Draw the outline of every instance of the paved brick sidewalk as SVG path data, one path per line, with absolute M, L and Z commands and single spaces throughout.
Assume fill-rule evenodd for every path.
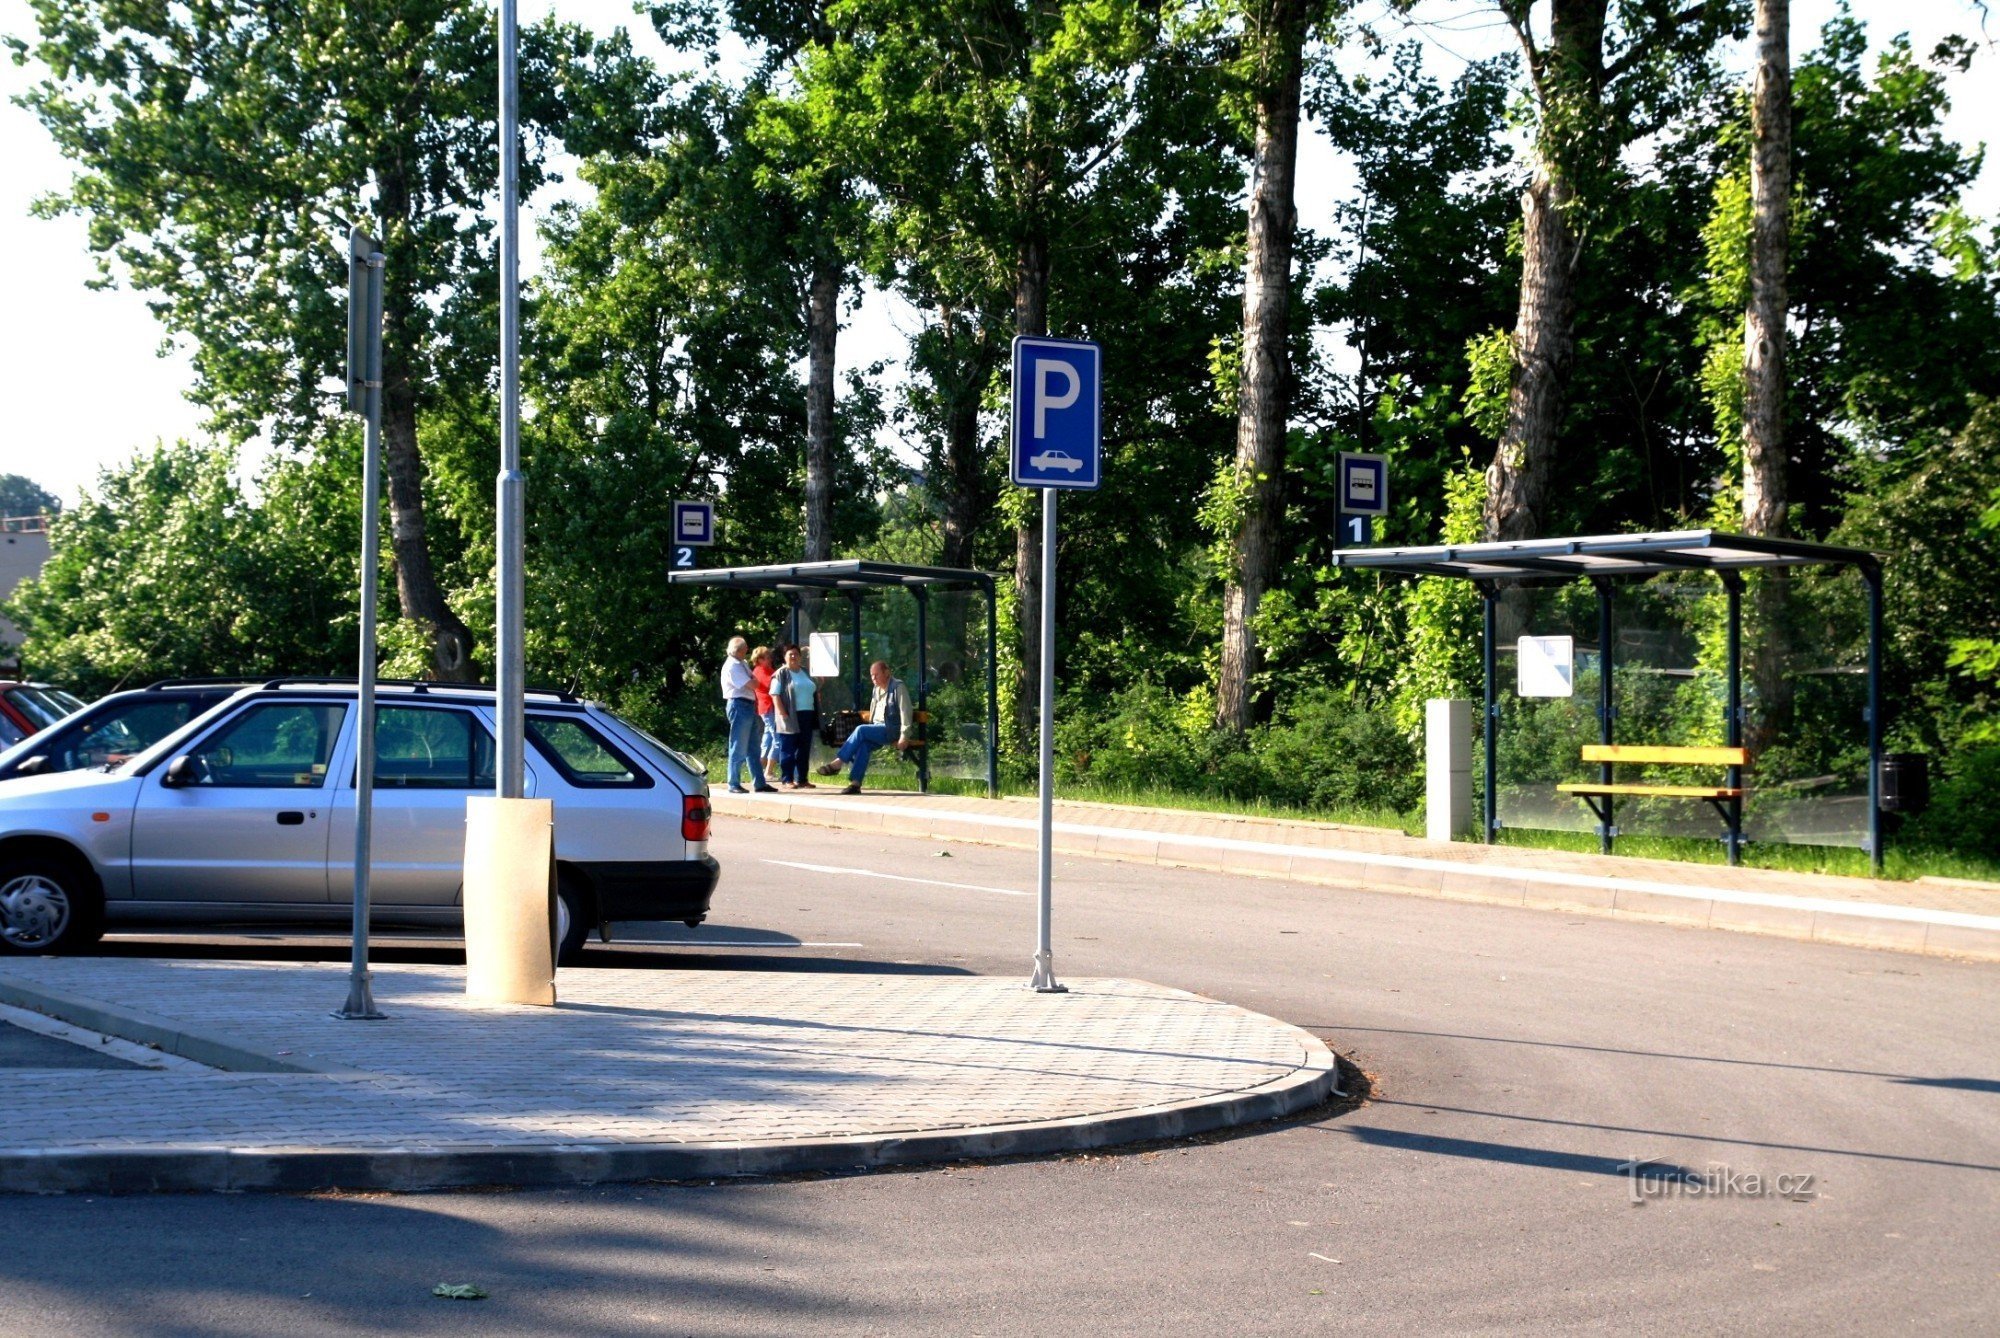
M 1386 829 L 1061 800 L 1056 807 L 1055 846 L 1066 853 L 1284 878 L 1305 882 L 1757 932 L 1797 938 L 2000 960 L 2000 887 L 1939 881 L 1904 882 L 1419 839 Z M 823 791 L 813 794 L 713 795 L 714 810 L 723 819 L 752 818 L 1027 847 L 1037 841 L 1034 801 L 872 791 L 852 798 Z
M 0 1189 L 309 1187 L 326 1184 L 404 1188 L 489 1181 L 534 1182 L 774 1172 L 1097 1146 L 1275 1117 L 1324 1099 L 1333 1085 L 1331 1052 L 1306 1032 L 1230 1005 L 1135 980 L 1075 981 L 1066 995 L 1037 995 L 1016 981 L 952 975 L 857 975 L 585 969 L 561 972 L 557 1009 L 468 1005 L 459 967 L 385 966 L 374 979 L 385 1023 L 340 1022 L 328 1014 L 346 995 L 340 966 L 70 959 L 0 965 L 0 999 L 116 1031 L 119 1017 L 199 1051 L 203 1042 L 303 1072 L 9 1072 L 4 1079 L 10 1118 L 0 1130 Z

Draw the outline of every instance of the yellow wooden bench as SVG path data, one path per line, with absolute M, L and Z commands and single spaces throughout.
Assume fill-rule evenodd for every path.
M 1557 791 L 1582 798 L 1598 819 L 1603 851 L 1610 853 L 1617 830 L 1613 821 L 1613 806 L 1616 795 L 1698 799 L 1709 803 L 1723 820 L 1731 864 L 1737 861 L 1742 841 L 1742 801 L 1746 792 L 1737 773 L 1750 763 L 1748 749 L 1734 746 L 1675 746 L 1598 744 L 1582 746 L 1580 760 L 1601 765 L 1603 776 L 1599 782 L 1558 783 Z M 1613 783 L 1613 768 L 1617 764 L 1661 766 L 1701 766 L 1729 768 L 1731 785 L 1673 785 Z

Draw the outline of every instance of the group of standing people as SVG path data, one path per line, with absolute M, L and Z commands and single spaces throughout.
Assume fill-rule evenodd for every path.
M 730 793 L 756 791 L 817 788 L 809 778 L 812 738 L 818 728 L 817 685 L 805 669 L 803 649 L 797 645 L 752 648 L 743 636 L 730 639 L 719 677 L 728 723 L 727 782 Z M 819 775 L 836 775 L 844 764 L 852 769 L 843 793 L 860 794 L 871 755 L 878 747 L 893 746 L 899 753 L 916 745 L 915 720 L 903 683 L 892 676 L 886 663 L 878 660 L 869 667 L 873 689 L 868 710 L 860 713 L 861 722 L 841 745 L 836 759 L 819 767 Z
M 806 673 L 802 648 L 796 645 L 750 648 L 746 638 L 737 635 L 729 643 L 720 678 L 728 724 L 727 782 L 731 793 L 747 792 L 740 778 L 747 777 L 755 791 L 815 788 L 809 778 L 812 737 L 818 728 L 817 683 Z

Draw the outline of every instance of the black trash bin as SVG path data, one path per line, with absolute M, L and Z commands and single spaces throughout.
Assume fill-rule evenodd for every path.
M 1930 795 L 1926 753 L 1889 753 L 1882 756 L 1880 782 L 1880 807 L 1883 812 L 1915 815 L 1927 806 Z

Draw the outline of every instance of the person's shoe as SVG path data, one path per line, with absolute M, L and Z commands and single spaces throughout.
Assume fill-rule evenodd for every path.
M 816 768 L 817 775 L 830 776 L 837 775 L 842 767 L 838 760 L 822 764 Z
M 841 789 L 840 793 L 844 795 L 856 795 L 862 793 L 863 786 L 859 783 L 851 782 Z
M 757 793 L 773 793 L 778 792 L 777 787 L 764 782 L 764 784 L 758 784 L 752 787 L 753 791 Z
M 749 792 L 744 787 L 736 784 L 730 784 L 727 788 L 729 793 L 740 794 Z
M 815 784 L 809 781 L 801 781 L 796 784 L 795 789 L 814 789 L 818 788 Z

